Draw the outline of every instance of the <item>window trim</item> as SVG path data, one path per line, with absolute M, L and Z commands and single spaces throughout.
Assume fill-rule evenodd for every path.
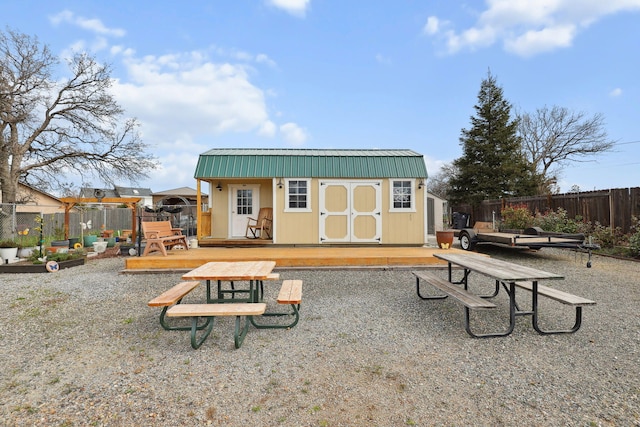
M 286 178 L 284 184 L 285 196 L 284 205 L 284 212 L 312 212 L 311 205 L 311 178 Z M 289 191 L 291 181 L 302 181 L 306 182 L 307 186 L 307 199 L 305 208 L 293 208 L 289 207 L 290 194 Z
M 416 212 L 416 179 L 397 178 L 395 179 L 389 179 L 389 198 L 390 202 L 389 207 L 389 212 Z M 404 208 L 394 208 L 394 182 L 409 182 L 411 186 L 410 199 L 411 206 Z

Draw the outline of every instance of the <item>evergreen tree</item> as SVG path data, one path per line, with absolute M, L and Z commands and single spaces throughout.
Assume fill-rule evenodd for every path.
M 468 203 L 476 207 L 482 200 L 535 194 L 536 179 L 522 153 L 521 141 L 517 133 L 517 120 L 511 120 L 511 105 L 503 96 L 503 91 L 489 71 L 487 78 L 482 81 L 477 103 L 474 107 L 476 115 L 471 117 L 471 129 L 462 129 L 460 140 L 463 150 L 463 156 L 453 161 L 453 175 L 450 182 L 449 200 L 454 204 Z

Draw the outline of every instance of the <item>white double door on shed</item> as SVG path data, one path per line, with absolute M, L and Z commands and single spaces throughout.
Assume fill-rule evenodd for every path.
M 321 243 L 354 242 L 372 242 L 381 243 L 382 222 L 381 201 L 382 181 L 334 181 L 324 180 L 319 182 L 319 193 L 320 219 L 319 227 Z

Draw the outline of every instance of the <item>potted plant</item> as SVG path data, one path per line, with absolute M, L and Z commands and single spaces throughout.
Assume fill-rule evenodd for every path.
M 18 248 L 18 244 L 13 240 L 5 240 L 0 242 L 0 258 L 2 258 L 2 263 L 9 263 L 9 260 L 14 260 L 17 256 Z
M 38 236 L 33 235 L 29 235 L 30 229 L 26 228 L 18 232 L 20 238 L 18 244 L 18 258 L 29 258 L 34 251 L 36 250 L 39 244 L 38 241 Z
M 64 247 L 69 248 L 69 240 L 65 239 L 65 235 L 64 228 L 60 227 L 58 223 L 55 224 L 53 235 L 53 239 L 51 242 L 51 246 L 56 247 Z
M 87 248 L 91 248 L 92 247 L 94 243 L 98 241 L 98 236 L 101 232 L 93 230 L 95 231 L 91 231 L 84 235 L 83 240 L 83 246 Z

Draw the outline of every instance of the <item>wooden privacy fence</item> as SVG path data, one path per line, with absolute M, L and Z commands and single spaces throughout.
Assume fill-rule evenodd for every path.
M 579 215 L 584 221 L 597 222 L 604 226 L 608 226 L 614 229 L 618 227 L 625 233 L 629 233 L 632 222 L 632 217 L 640 217 L 640 187 L 615 189 L 558 194 L 542 196 L 518 197 L 484 201 L 474 209 L 469 205 L 464 205 L 451 206 L 451 211 L 469 213 L 471 226 L 475 221 L 485 221 L 490 222 L 494 219 L 501 220 L 501 209 L 508 205 L 526 205 L 532 213 L 544 213 L 550 210 L 555 211 L 559 208 L 566 210 L 568 218 L 575 219 Z

